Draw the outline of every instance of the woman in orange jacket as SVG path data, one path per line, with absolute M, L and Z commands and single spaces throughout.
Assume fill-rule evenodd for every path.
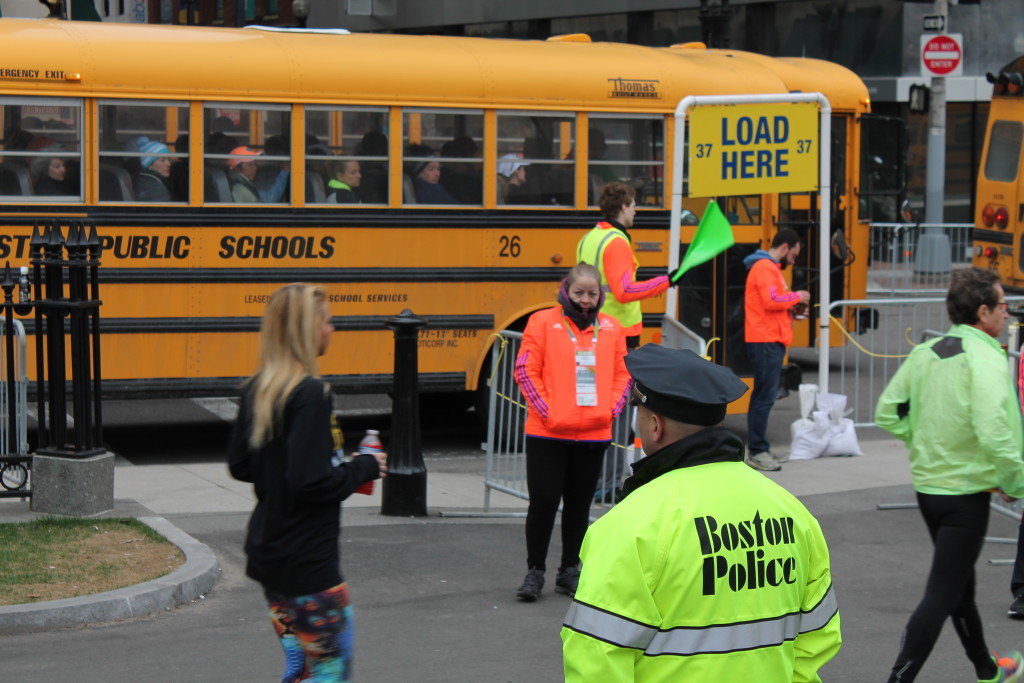
M 559 502 L 562 502 L 562 557 L 555 583 L 556 591 L 574 595 L 579 579 L 579 555 L 602 462 L 602 456 L 611 441 L 611 424 L 627 403 L 630 378 L 624 362 L 626 347 L 623 329 L 614 317 L 599 313 L 604 297 L 600 284 L 600 273 L 593 265 L 579 264 L 570 271 L 558 293 L 558 306 L 536 312 L 529 318 L 515 366 L 515 377 L 529 406 L 525 430 L 529 503 L 526 526 L 528 572 L 516 596 L 530 603 L 538 598 L 543 587 L 547 551 Z

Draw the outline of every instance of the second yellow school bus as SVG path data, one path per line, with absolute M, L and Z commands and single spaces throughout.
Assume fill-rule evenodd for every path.
M 977 187 L 974 239 L 974 266 L 996 269 L 1004 286 L 1017 291 L 1024 289 L 1024 245 L 1022 241 L 1024 237 L 1024 55 L 1007 64 L 998 74 L 989 74 L 989 81 L 994 84 Z
M 134 25 L 0 19 L 0 131 L 0 262 L 27 266 L 27 244 L 34 222 L 46 217 L 85 218 L 96 223 L 104 245 L 101 273 L 104 389 L 109 396 L 197 396 L 229 394 L 258 361 L 258 322 L 271 292 L 294 280 L 324 285 L 339 334 L 320 368 L 338 388 L 365 393 L 389 390 L 393 365 L 391 334 L 382 323 L 407 308 L 430 323 L 420 334 L 421 383 L 425 392 L 464 392 L 480 387 L 493 332 L 521 327 L 530 313 L 552 304 L 559 281 L 574 260 L 576 242 L 596 221 L 596 192 L 608 180 L 626 181 L 637 190 L 638 216 L 631 235 L 642 278 L 665 272 L 670 249 L 668 228 L 675 104 L 686 95 L 822 92 L 833 108 L 832 232 L 843 231 L 852 249 L 866 255 L 868 232 L 858 212 L 861 118 L 869 109 L 867 90 L 853 73 L 835 64 L 809 59 L 779 59 L 692 44 L 657 49 L 564 36 L 538 41 Z M 687 276 L 678 317 L 712 344 L 715 359 L 745 374 L 746 360 L 735 310 L 742 309 L 743 257 L 768 242 L 779 226 L 793 226 L 806 240 L 794 286 L 817 276 L 816 193 L 718 197 L 734 226 L 737 247 Z M 860 298 L 866 287 L 866 257 L 834 272 L 833 296 Z M 646 339 L 655 339 L 665 299 L 644 301 Z M 796 344 L 815 344 L 813 320 L 799 324 Z M 686 206 L 699 217 L 707 199 L 693 199 Z

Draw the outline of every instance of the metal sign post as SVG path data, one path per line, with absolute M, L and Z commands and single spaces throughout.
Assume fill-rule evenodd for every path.
M 679 266 L 678 244 L 680 240 L 685 142 L 688 112 L 694 107 L 813 103 L 818 106 L 817 169 L 817 187 L 813 177 L 801 179 L 782 190 L 776 188 L 762 191 L 819 191 L 819 267 L 827 273 L 830 251 L 830 223 L 829 208 L 831 204 L 830 168 L 831 164 L 831 104 L 822 93 L 782 93 L 722 96 L 687 96 L 680 101 L 675 110 L 675 136 L 673 154 L 673 162 L 669 265 L 670 273 Z M 820 330 L 818 343 L 827 349 L 830 339 L 830 327 L 828 315 L 830 296 L 830 277 L 819 277 Z M 811 139 L 801 135 L 807 131 L 795 130 L 790 122 L 786 140 L 773 145 L 778 149 L 786 148 L 798 155 L 803 154 L 798 141 Z M 752 144 L 759 137 L 757 130 L 766 124 L 769 141 L 782 139 L 782 132 L 775 118 L 769 118 L 765 124 L 753 122 Z M 666 294 L 666 316 L 675 321 L 678 308 L 678 291 L 671 287 Z M 819 383 L 823 393 L 828 391 L 828 367 L 825 353 L 819 355 Z M 757 173 L 760 159 L 772 169 L 779 169 L 778 165 L 772 166 L 773 161 L 780 161 L 779 156 L 761 157 L 754 153 L 751 173 Z M 728 118 L 724 118 L 725 123 L 719 128 L 723 140 L 740 141 L 729 130 Z M 732 158 L 711 157 L 717 159 L 723 171 L 720 175 L 731 175 Z M 765 116 L 786 116 L 785 108 L 779 108 L 775 113 Z M 723 149 L 713 146 L 708 152 L 712 155 L 721 154 Z M 727 184 L 718 189 L 728 189 Z M 691 151 L 695 143 L 691 140 Z M 737 180 L 748 180 L 740 176 Z

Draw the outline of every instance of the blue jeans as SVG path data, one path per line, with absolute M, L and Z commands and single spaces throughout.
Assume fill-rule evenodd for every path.
M 748 343 L 746 345 L 748 356 L 753 366 L 753 384 L 748 411 L 748 448 L 751 455 L 769 450 L 770 446 L 766 434 L 768 419 L 778 392 L 782 367 L 786 349 L 785 345 L 779 342 L 769 343 Z

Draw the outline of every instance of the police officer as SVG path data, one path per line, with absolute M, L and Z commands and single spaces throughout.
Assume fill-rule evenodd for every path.
M 831 579 L 828 550 L 818 523 L 794 496 L 743 463 L 744 445 L 739 437 L 721 426 L 728 404 L 746 392 L 746 386 L 729 370 L 686 351 L 649 344 L 626 356 L 626 365 L 634 379 L 632 402 L 638 406 L 637 430 L 648 456 L 633 465 L 634 473 L 623 485 L 624 500 L 590 527 L 582 547 L 582 578 L 562 629 L 565 680 L 569 683 L 584 681 L 679 681 L 716 683 L 729 680 L 819 681 L 817 670 L 834 656 L 841 645 L 840 618 Z

